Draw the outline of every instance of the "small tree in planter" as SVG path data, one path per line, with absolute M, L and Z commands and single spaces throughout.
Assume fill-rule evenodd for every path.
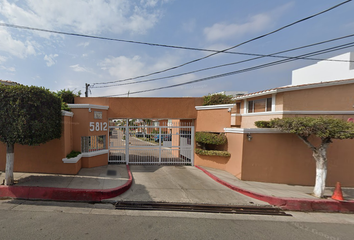
M 21 85 L 15 86 L 8 86 L 0 85 L 0 141 L 6 143 L 6 158 L 5 181 L 5 185 L 13 185 L 13 179 L 14 153 L 14 147 L 16 143 L 24 145 L 38 145 L 49 141 L 56 138 L 60 138 L 62 126 L 61 121 L 61 99 L 46 89 L 33 86 L 30 87 Z
M 327 149 L 330 143 L 332 143 L 332 139 L 354 139 L 354 124 L 350 122 L 345 122 L 339 119 L 325 118 L 297 117 L 299 118 L 284 118 L 282 119 L 276 118 L 267 123 L 263 121 L 255 122 L 255 126 L 269 128 L 267 127 L 277 128 L 284 132 L 296 134 L 313 152 L 313 157 L 316 162 L 316 180 L 313 195 L 317 197 L 323 197 L 327 172 Z M 311 135 L 320 138 L 321 142 L 319 146 L 316 146 L 308 140 Z
M 223 133 L 200 132 L 199 132 L 196 132 L 195 137 L 195 139 L 197 143 L 201 148 L 202 149 L 196 149 L 196 153 L 200 155 L 224 156 L 226 157 L 230 156 L 230 153 L 226 151 L 222 151 L 215 149 L 218 147 L 216 146 L 224 145 L 227 141 L 226 135 Z

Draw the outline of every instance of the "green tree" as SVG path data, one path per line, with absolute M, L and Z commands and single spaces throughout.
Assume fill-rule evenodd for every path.
M 218 94 L 210 94 L 203 97 L 203 105 L 212 105 L 225 104 L 229 104 L 234 103 L 232 95 Z
M 295 118 L 272 119 L 269 126 L 280 130 L 284 132 L 296 134 L 313 152 L 313 157 L 316 162 L 316 180 L 313 195 L 317 197 L 323 197 L 327 172 L 327 150 L 330 143 L 332 143 L 332 139 L 354 139 L 354 124 L 350 122 L 346 122 L 339 119 L 327 118 L 321 117 L 317 118 L 305 117 L 299 117 Z M 312 135 L 322 140 L 318 146 L 310 142 L 309 137 Z
M 74 103 L 74 99 L 75 97 L 79 97 L 81 95 L 81 91 L 79 91 L 76 93 L 73 91 L 69 89 L 64 89 L 56 92 L 55 94 L 61 98 L 63 102 L 68 104 L 72 104 Z
M 6 143 L 6 162 L 5 185 L 13 185 L 14 147 L 16 143 L 24 145 L 36 145 L 44 143 L 56 138 L 60 138 L 62 126 L 61 123 L 61 102 L 60 98 L 56 96 L 48 90 L 40 87 L 19 85 L 15 86 L 6 86 L 0 85 L 0 141 Z

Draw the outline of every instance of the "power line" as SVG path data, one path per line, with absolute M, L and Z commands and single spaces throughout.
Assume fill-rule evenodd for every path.
M 293 59 L 288 59 L 280 60 L 269 63 L 259 65 L 239 70 L 212 76 L 199 79 L 186 82 L 167 86 L 138 91 L 132 92 L 130 92 L 130 94 L 134 94 L 148 92 L 177 87 L 194 83 L 210 80 L 217 78 L 224 77 L 228 76 L 242 73 L 257 70 L 263 68 L 281 64 L 297 60 L 297 58 L 299 58 L 309 56 L 313 56 L 339 50 L 354 46 L 354 43 L 349 43 L 340 46 L 328 48 L 326 49 L 313 52 L 297 56 Z M 122 96 L 126 94 L 116 94 L 118 95 L 113 95 L 102 96 L 100 97 L 105 97 Z
M 352 62 L 354 61 L 329 59 L 314 58 L 300 57 L 296 57 L 276 56 L 274 55 L 297 50 L 314 46 L 326 43 L 335 41 L 354 36 L 354 34 L 344 36 L 328 40 L 315 43 L 282 51 L 270 54 L 265 55 L 259 54 L 249 54 L 251 55 L 260 56 L 258 57 L 252 58 L 236 62 L 219 65 L 192 71 L 187 72 L 168 76 L 150 79 L 139 81 L 127 83 L 123 83 L 110 85 L 106 86 L 94 86 L 94 83 L 92 87 L 93 88 L 104 88 L 111 87 L 128 85 L 141 83 L 154 81 L 171 78 L 199 72 L 213 69 L 227 66 L 234 65 L 251 61 L 266 57 L 273 57 L 291 59 L 301 59 L 310 60 L 323 61 L 346 62 Z M 109 83 L 125 82 L 130 80 L 117 80 L 115 81 Z
M 223 53 L 227 51 L 243 45 L 248 43 L 265 37 L 280 31 L 289 27 L 310 19 L 325 13 L 334 9 L 344 4 L 351 2 L 353 0 L 347 0 L 320 12 L 301 19 L 281 27 L 277 29 L 262 35 L 253 38 L 236 45 L 233 46 L 213 53 L 203 57 L 189 61 L 179 65 L 162 70 L 143 75 L 137 76 L 138 77 L 129 78 L 129 80 L 131 80 L 146 77 L 157 74 L 176 69 L 187 65 L 193 63 L 200 61 L 220 53 Z M 101 83 L 92 83 L 95 84 L 103 84 Z
M 153 46 L 160 47 L 171 48 L 187 50 L 199 51 L 210 52 L 220 53 L 220 50 L 207 49 L 192 47 L 181 46 L 164 44 L 154 43 L 139 41 L 129 40 L 99 36 L 82 34 L 74 33 L 70 32 L 58 31 L 46 29 L 30 27 L 11 24 L 5 23 L 0 23 L 0 26 L 14 28 L 27 30 L 44 32 L 57 34 L 64 35 L 80 37 L 91 38 L 95 39 L 112 41 L 130 43 L 136 44 Z M 247 54 L 239 52 L 227 51 L 225 51 L 221 53 L 234 54 L 247 55 Z

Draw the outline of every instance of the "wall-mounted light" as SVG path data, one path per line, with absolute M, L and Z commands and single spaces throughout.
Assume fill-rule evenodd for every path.
M 248 141 L 251 141 L 252 140 L 252 136 L 251 133 L 247 133 L 247 137 Z

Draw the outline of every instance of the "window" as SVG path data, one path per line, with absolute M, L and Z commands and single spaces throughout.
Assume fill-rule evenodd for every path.
M 263 98 L 265 99 L 260 99 L 249 101 L 248 102 L 248 113 L 252 113 L 261 112 L 271 111 L 272 107 L 272 98 Z
M 100 150 L 106 149 L 106 135 L 102 135 L 98 136 L 85 136 L 81 137 L 81 151 L 82 153 L 87 152 L 99 151 Z

